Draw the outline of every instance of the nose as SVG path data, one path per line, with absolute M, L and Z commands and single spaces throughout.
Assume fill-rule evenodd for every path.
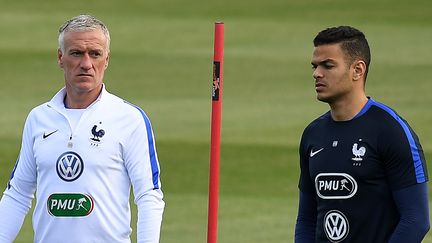
M 87 53 L 83 55 L 80 63 L 80 67 L 85 70 L 87 70 L 91 69 L 92 65 L 91 59 L 89 55 Z
M 322 71 L 321 73 L 318 67 L 314 69 L 313 73 L 313 77 L 315 80 L 322 77 Z

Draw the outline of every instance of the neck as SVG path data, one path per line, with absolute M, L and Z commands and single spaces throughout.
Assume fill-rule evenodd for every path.
M 77 92 L 69 91 L 67 88 L 66 93 L 66 95 L 64 99 L 64 103 L 66 108 L 73 109 L 85 109 L 91 105 L 99 96 L 102 90 L 102 84 L 101 87 L 88 92 Z
M 331 110 L 331 115 L 334 121 L 347 121 L 353 119 L 362 109 L 368 101 L 368 99 L 365 94 L 361 94 L 363 95 L 359 95 L 356 97 L 350 97 L 349 99 L 337 101 L 338 102 L 329 103 Z

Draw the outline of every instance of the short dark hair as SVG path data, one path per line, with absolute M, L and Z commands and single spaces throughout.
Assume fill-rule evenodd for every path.
M 317 34 L 313 41 L 315 47 L 322 45 L 329 44 L 336 44 L 340 43 L 342 51 L 346 54 L 348 63 L 351 64 L 354 60 L 358 59 L 362 60 L 366 63 L 365 80 L 368 72 L 371 59 L 370 49 L 366 38 L 363 32 L 353 27 L 349 26 L 341 26 L 337 27 L 333 27 L 323 30 Z

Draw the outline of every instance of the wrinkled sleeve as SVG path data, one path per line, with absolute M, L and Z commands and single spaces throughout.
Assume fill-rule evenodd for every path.
M 427 187 L 428 175 L 426 161 L 420 141 L 413 129 L 409 126 L 408 122 L 399 116 L 395 112 L 391 111 L 389 113 L 394 119 L 387 126 L 382 129 L 382 133 L 379 137 L 378 148 L 383 160 L 386 172 L 388 182 L 392 190 L 392 194 L 400 216 L 400 219 L 391 237 L 389 242 L 393 243 L 402 242 L 421 242 L 423 238 L 429 229 L 428 191 Z
M 36 168 L 33 153 L 33 138 L 31 132 L 31 120 L 30 115 L 25 124 L 23 133 L 20 154 L 11 175 L 10 179 L 1 199 L 0 204 L 0 242 L 5 243 L 12 242 L 16 237 L 31 206 L 31 202 L 34 196 L 34 193 L 36 189 Z
M 430 226 L 429 218 L 428 195 L 428 187 L 426 182 L 421 184 L 418 184 L 393 192 L 393 196 L 400 215 L 400 220 L 388 243 L 402 243 L 407 242 L 418 243 L 422 242 L 423 238 L 429 230 Z
M 165 204 L 163 200 L 163 194 L 161 189 L 160 174 L 160 168 L 156 150 L 154 137 L 150 121 L 142 110 L 140 110 L 143 118 L 129 138 L 125 147 L 125 157 L 126 167 L 133 187 L 134 197 L 138 210 L 137 237 L 138 243 L 155 243 L 159 242 L 162 217 Z
M 301 140 L 299 150 L 300 165 L 299 194 L 299 205 L 297 219 L 295 229 L 295 243 L 310 243 L 315 242 L 316 221 L 317 213 L 317 203 L 316 203 L 314 187 L 310 177 L 309 166 L 308 149 L 305 141 L 307 137 L 308 130 L 306 129 L 303 134 Z
M 316 207 L 316 203 L 315 196 L 312 194 L 300 192 L 299 197 L 299 208 L 298 213 L 295 230 L 295 243 L 311 243 L 315 242 L 316 220 L 317 214 Z

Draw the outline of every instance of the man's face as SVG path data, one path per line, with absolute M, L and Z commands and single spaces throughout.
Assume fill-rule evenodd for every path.
M 348 64 L 345 56 L 339 44 L 328 44 L 315 47 L 313 53 L 311 62 L 313 70 L 313 75 L 315 82 L 315 89 L 317 93 L 317 99 L 324 102 L 332 103 L 344 98 L 353 89 L 352 74 L 352 67 Z
M 66 32 L 64 35 L 64 53 L 60 48 L 58 51 L 58 62 L 60 66 L 64 71 L 65 82 L 68 92 L 73 92 L 76 94 L 82 94 L 90 92 L 99 92 L 103 81 L 104 72 L 107 67 L 109 59 L 109 55 L 106 37 L 100 29 L 83 32 Z

